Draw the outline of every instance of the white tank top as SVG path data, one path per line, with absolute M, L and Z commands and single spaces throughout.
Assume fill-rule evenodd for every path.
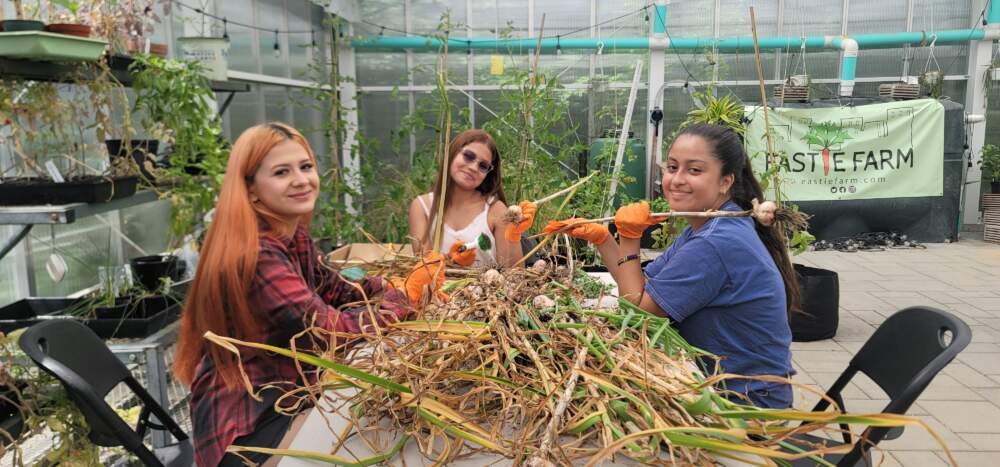
M 496 264 L 495 250 L 496 246 L 496 241 L 488 223 L 488 211 L 495 198 L 491 197 L 486 201 L 483 211 L 478 215 L 465 227 L 459 230 L 455 230 L 445 223 L 442 232 L 442 241 L 439 247 L 445 253 L 455 242 L 460 241 L 464 243 L 475 241 L 481 233 L 490 239 L 492 247 L 487 250 L 478 249 L 473 267 L 482 267 Z M 430 209 L 424 200 L 424 196 L 422 195 L 417 198 L 429 220 L 430 218 Z M 434 203 L 433 193 L 429 193 L 432 206 Z

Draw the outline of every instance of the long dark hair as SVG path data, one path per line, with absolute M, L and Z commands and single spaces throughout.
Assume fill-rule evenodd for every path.
M 752 170 L 751 164 L 743 146 L 742 138 L 733 130 L 719 125 L 697 123 L 685 127 L 677 136 L 690 135 L 700 137 L 713 147 L 713 154 L 722 164 L 722 176 L 733 175 L 734 181 L 730 191 L 731 200 L 744 210 L 752 209 L 752 199 L 764 200 L 763 191 Z M 800 309 L 800 293 L 797 278 L 789 257 L 784 237 L 774 224 L 768 228 L 754 221 L 757 234 L 770 254 L 781 274 L 784 283 L 787 307 L 789 314 Z
M 507 202 L 502 185 L 501 158 L 496 143 L 490 134 L 481 129 L 469 129 L 458 134 L 450 143 L 448 147 L 448 156 L 445 170 L 450 170 L 450 166 L 465 146 L 474 143 L 481 143 L 487 146 L 491 153 L 493 170 L 488 173 L 483 181 L 476 189 L 488 199 L 492 197 L 506 204 Z M 443 181 L 441 167 L 439 167 L 433 188 L 432 197 L 434 201 L 430 207 L 430 215 L 428 221 L 428 229 L 421 243 L 433 242 L 434 228 L 437 212 L 437 200 L 440 195 Z M 451 205 L 453 185 L 449 174 L 449 181 L 445 197 L 445 211 Z

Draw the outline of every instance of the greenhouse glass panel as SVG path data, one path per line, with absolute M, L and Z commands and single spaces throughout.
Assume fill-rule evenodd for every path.
M 313 39 L 315 39 L 317 46 L 322 42 L 321 30 L 314 33 L 293 33 L 287 34 L 287 51 L 291 77 L 301 79 L 306 76 L 311 57 L 315 50 L 311 50 Z M 288 17 L 287 26 L 288 31 L 312 31 L 314 27 L 310 16 L 311 4 L 301 0 L 289 0 L 287 4 L 287 13 Z
M 339 157 L 339 155 L 331 155 L 326 152 L 326 144 L 323 127 L 324 123 L 329 121 L 329 114 L 323 111 L 328 107 L 324 101 L 318 100 L 311 95 L 300 89 L 289 89 L 290 105 L 292 112 L 292 125 L 301 132 L 310 144 L 316 157 L 321 162 L 321 166 L 328 166 L 327 161 L 332 157 Z
M 290 119 L 288 113 L 288 106 L 289 100 L 287 88 L 278 86 L 262 86 L 262 92 L 264 100 L 265 118 L 266 121 L 273 121 L 288 122 Z
M 714 14 L 715 7 L 714 2 L 674 2 L 667 6 L 667 33 L 674 37 L 714 37 Z
M 407 83 L 405 54 L 401 51 L 386 52 L 366 51 L 355 53 L 356 72 L 359 85 L 365 86 L 392 86 L 403 85 Z M 415 57 L 422 55 L 414 53 Z
M 720 0 L 720 37 L 744 36 L 748 37 L 752 35 L 749 9 L 752 5 L 755 9 L 758 37 L 774 36 L 778 34 L 778 0 Z M 835 8 L 839 12 L 840 2 L 825 2 L 821 5 L 814 6 L 825 11 Z M 785 0 L 785 25 L 788 25 L 790 6 L 795 4 L 796 0 Z M 821 19 L 815 18 L 816 22 L 829 27 L 830 17 L 825 17 Z M 836 17 L 836 32 L 840 31 L 839 13 Z M 807 30 L 807 34 L 825 34 L 815 31 L 811 31 Z M 799 2 L 804 4 L 806 0 L 798 0 Z
M 171 240 L 170 229 L 171 204 L 169 200 L 159 200 L 154 202 L 128 208 L 120 211 L 121 221 L 121 230 L 131 242 L 122 241 L 123 255 L 124 259 L 130 259 L 135 257 L 151 255 L 166 251 Z
M 526 0 L 501 0 L 483 1 L 472 1 L 470 16 L 470 26 L 477 36 L 506 36 L 520 38 L 528 37 L 528 5 Z M 535 17 L 535 27 L 539 27 L 540 17 Z
M 0 306 L 4 306 L 18 299 L 16 287 L 17 268 L 15 256 L 16 251 L 13 251 L 0 260 Z M 9 238 L 15 234 L 16 229 L 20 229 L 20 226 L 2 226 L 0 230 L 3 234 L 5 238 Z
M 34 229 L 26 240 L 30 242 L 32 254 L 32 264 L 36 289 L 35 296 L 64 296 L 98 284 L 98 267 L 121 265 L 120 248 L 121 241 L 101 219 L 114 223 L 117 218 L 117 214 L 107 213 L 102 215 L 79 219 L 75 223 L 44 226 Z M 67 272 L 60 282 L 56 283 L 48 276 L 45 265 L 53 251 L 61 256 L 67 265 Z M 54 234 L 55 241 L 51 240 Z
M 441 54 L 431 52 L 413 53 L 413 79 L 415 85 L 436 85 L 437 77 L 437 69 Z M 465 51 L 454 51 L 448 53 L 448 80 L 455 85 L 461 85 L 468 84 L 468 71 L 467 67 L 469 56 Z M 399 84 L 405 84 L 405 75 L 401 81 Z M 405 59 L 400 57 L 401 62 L 405 66 Z
M 391 164 L 398 164 L 404 159 L 408 162 L 409 156 L 408 138 L 399 138 L 397 132 L 403 117 L 407 114 L 408 102 L 405 95 L 394 96 L 391 92 L 377 92 L 360 95 L 358 109 L 359 129 L 364 138 L 361 142 L 365 146 L 362 150 L 365 157 L 375 156 L 380 161 Z
M 260 99 L 259 86 L 252 85 L 250 91 L 245 93 L 237 93 L 233 99 L 229 109 L 226 113 L 229 119 L 229 136 L 231 141 L 235 141 L 244 130 L 263 121 L 260 109 Z
M 597 0 L 597 37 L 648 37 L 650 11 L 645 8 L 652 2 L 645 0 Z
M 230 25 L 227 29 L 230 40 L 228 56 L 229 69 L 254 73 L 259 73 L 259 66 L 257 58 L 258 50 L 254 41 L 254 31 L 249 28 Z M 248 24 L 254 23 L 252 6 L 241 2 L 233 2 L 219 1 L 219 15 L 225 17 L 230 21 Z
M 395 29 L 399 31 L 405 30 L 404 3 L 399 0 L 368 0 L 359 2 L 358 3 L 360 11 L 361 22 L 355 25 L 355 33 L 372 34 L 377 35 L 380 31 L 380 27 Z M 385 31 L 385 33 L 394 35 L 399 32 Z
M 288 51 L 288 34 L 275 34 L 274 30 L 282 31 L 287 29 L 285 25 L 285 11 L 284 2 L 280 0 L 257 0 L 258 11 L 257 20 L 257 25 L 265 29 L 264 31 L 258 31 L 258 47 L 260 52 L 261 72 L 266 75 L 282 77 L 288 77 L 287 55 Z M 279 46 L 275 51 L 275 44 Z
M 410 8 L 411 22 L 411 31 L 418 34 L 443 35 L 445 29 L 449 29 L 452 37 L 466 37 L 466 0 L 408 0 Z M 446 12 L 450 22 L 450 28 L 446 28 L 444 22 Z M 388 10 L 380 14 L 384 15 L 392 11 Z
M 589 1 L 575 0 L 577 1 L 534 1 L 534 17 L 536 33 L 541 26 L 541 17 L 545 17 L 544 29 L 541 34 L 545 37 L 582 38 L 590 37 L 590 14 Z

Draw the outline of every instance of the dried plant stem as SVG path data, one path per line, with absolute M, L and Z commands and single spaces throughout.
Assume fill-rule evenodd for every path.
M 556 198 L 575 190 L 591 179 L 598 172 L 594 172 L 589 175 L 581 179 L 572 185 L 568 187 L 558 191 L 543 198 L 533 201 L 534 204 L 539 205 L 543 204 Z
M 558 429 L 569 402 L 575 389 L 580 370 L 582 370 L 588 354 L 586 349 L 581 348 L 577 348 L 577 358 L 571 371 L 564 391 L 557 404 L 555 409 L 552 414 L 547 427 L 538 451 L 533 457 L 544 460 L 544 456 L 548 453 L 552 442 L 558 434 Z
M 534 96 L 536 88 L 538 68 L 542 43 L 545 20 L 546 15 L 543 13 L 539 29 L 537 33 L 538 37 L 533 64 L 530 71 L 523 109 L 523 116 L 527 128 L 522 133 L 522 137 L 520 147 L 520 162 L 519 160 L 520 173 L 525 173 L 529 146 L 533 139 L 533 127 L 534 121 L 532 114 L 534 103 Z M 515 193 L 517 199 L 523 197 L 522 188 L 522 177 L 518 177 Z
M 432 244 L 432 252 L 440 252 L 440 245 L 444 224 L 444 212 L 446 204 L 446 195 L 449 182 L 448 178 L 450 162 L 448 158 L 448 147 L 450 140 L 451 118 L 451 110 L 446 88 L 448 68 L 448 51 L 449 35 L 446 31 L 443 42 L 443 52 L 439 66 L 437 86 L 442 98 L 442 107 L 439 126 L 440 134 L 438 146 L 441 164 L 441 191 L 438 195 L 436 224 L 434 231 L 434 240 Z
M 571 196 L 579 188 L 593 177 L 598 172 L 595 172 L 590 175 L 586 176 L 570 186 L 544 197 L 534 201 L 529 201 L 537 206 L 545 203 L 567 194 Z M 505 223 L 512 224 L 520 223 L 523 219 L 521 209 L 519 205 L 510 205 L 503 217 Z

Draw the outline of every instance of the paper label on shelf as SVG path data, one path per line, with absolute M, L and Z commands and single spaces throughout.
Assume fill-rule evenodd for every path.
M 65 180 L 53 162 L 54 161 L 47 161 L 45 164 L 46 169 L 51 178 L 57 183 L 61 183 L 65 182 Z

